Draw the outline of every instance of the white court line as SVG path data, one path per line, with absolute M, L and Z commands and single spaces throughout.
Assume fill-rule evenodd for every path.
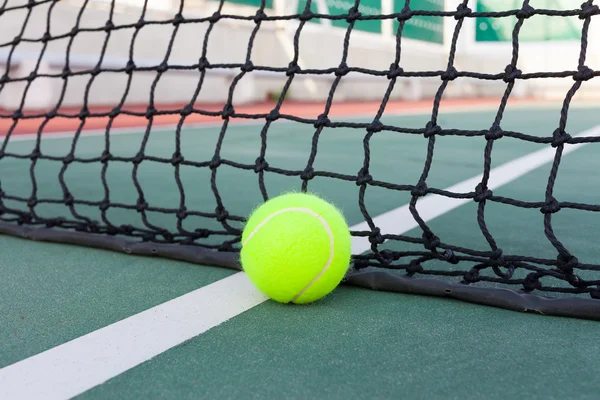
M 110 325 L 31 357 L 11 365 L 0 370 L 0 399 L 12 400 L 25 399 L 68 399 L 84 392 L 240 314 L 268 299 L 258 292 L 243 273 L 237 273 L 226 278 Z
M 266 298 L 255 289 L 244 273 L 237 273 L 229 277 L 46 351 L 0 369 L 0 399 L 43 399 L 47 400 L 71 398 L 107 381 L 112 378 L 264 302 Z M 549 147 L 506 163 L 491 170 L 489 188 L 497 188 L 552 160 L 555 150 Z M 408 211 L 408 207 L 404 206 L 375 218 L 376 223 L 384 233 L 403 234 L 416 226 Z M 421 216 L 428 221 L 465 203 L 470 200 L 453 200 L 431 195 L 421 199 L 418 205 Z M 472 191 L 480 180 L 480 175 L 446 189 L 450 191 L 465 192 Z M 365 251 L 368 247 L 364 239 L 353 241 L 353 253 Z M 591 136 L 600 135 L 600 126 L 581 132 L 578 136 Z M 565 145 L 563 154 L 567 154 L 583 146 L 579 145 Z M 366 229 L 365 223 L 351 226 L 352 231 Z

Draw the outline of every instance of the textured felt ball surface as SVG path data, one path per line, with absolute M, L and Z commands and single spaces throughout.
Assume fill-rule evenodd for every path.
M 302 193 L 289 193 L 270 199 L 259 207 L 250 215 L 242 234 L 241 264 L 244 270 L 254 285 L 273 300 L 284 303 L 291 302 L 301 304 L 313 302 L 330 293 L 341 281 L 348 270 L 351 254 L 351 237 L 348 226 L 341 212 L 333 205 L 315 195 Z

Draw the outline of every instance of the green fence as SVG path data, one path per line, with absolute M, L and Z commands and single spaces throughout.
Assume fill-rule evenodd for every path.
M 422 16 L 413 16 L 405 22 L 403 33 L 403 37 L 439 44 L 443 44 L 444 28 L 444 17 Z M 410 6 L 411 10 L 444 11 L 444 0 L 410 0 Z M 405 0 L 394 0 L 394 12 L 401 12 L 405 4 Z M 394 33 L 398 28 L 399 24 L 398 20 L 394 20 Z
M 582 21 L 575 16 L 571 17 L 535 15 L 525 20 L 519 34 L 519 42 L 535 41 L 580 40 Z M 518 18 L 514 16 L 499 18 L 476 18 L 476 42 L 511 42 L 513 30 Z M 486 12 L 505 11 L 511 9 L 521 9 L 523 3 L 522 0 L 478 0 L 476 10 L 480 12 Z M 530 3 L 533 7 L 541 9 L 576 9 L 582 1 L 566 0 L 537 0 Z
M 354 0 L 326 0 L 325 2 L 327 6 L 329 15 L 341 15 L 348 14 L 348 10 L 354 6 Z M 361 0 L 359 7 L 359 11 L 364 15 L 376 15 L 381 14 L 381 0 Z M 355 21 L 354 29 L 361 31 L 377 33 L 381 33 L 381 20 L 370 20 L 366 21 Z M 335 27 L 347 29 L 349 23 L 342 19 L 340 20 L 330 20 L 333 27 Z M 297 12 L 301 13 L 304 11 L 307 4 L 307 0 L 299 0 L 298 3 Z M 320 11 L 317 6 L 316 1 L 312 0 L 310 9 L 314 14 Z M 318 23 L 322 23 L 322 21 L 318 19 L 313 19 L 309 22 Z

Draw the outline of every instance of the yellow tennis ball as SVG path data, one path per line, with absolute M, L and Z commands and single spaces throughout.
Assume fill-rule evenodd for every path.
M 289 193 L 270 199 L 259 207 L 250 215 L 242 235 L 241 263 L 250 280 L 259 290 L 272 299 L 279 302 L 303 304 L 315 301 L 325 296 L 338 286 L 348 270 L 351 256 L 351 235 L 343 215 L 336 207 L 314 195 L 302 193 Z

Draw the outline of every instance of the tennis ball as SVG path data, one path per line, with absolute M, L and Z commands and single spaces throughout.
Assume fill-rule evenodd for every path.
M 338 286 L 348 270 L 351 254 L 351 235 L 346 222 L 341 212 L 329 203 L 315 195 L 302 193 L 289 193 L 270 199 L 254 210 L 247 221 L 242 234 L 241 265 L 253 284 L 262 292 L 273 300 L 283 303 L 305 304 L 315 301 L 325 296 Z

